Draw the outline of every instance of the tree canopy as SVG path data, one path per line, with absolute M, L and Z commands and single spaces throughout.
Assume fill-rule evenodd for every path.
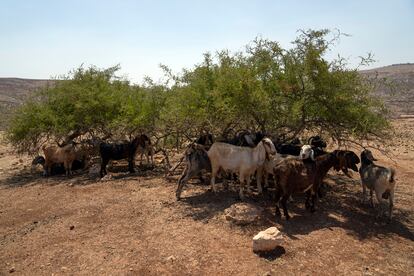
M 327 54 L 340 38 L 327 30 L 300 31 L 291 48 L 285 49 L 277 42 L 261 38 L 257 38 L 245 47 L 244 51 L 233 53 L 225 49 L 214 54 L 206 53 L 201 63 L 174 75 L 166 66 L 162 66 L 167 76 L 166 83 L 155 83 L 149 79 L 142 85 L 133 85 L 127 80 L 116 75 L 120 66 L 104 69 L 80 67 L 62 78 L 56 80 L 55 84 L 39 91 L 16 112 L 8 130 L 8 139 L 21 151 L 33 152 L 47 139 L 63 140 L 81 135 L 102 138 L 112 137 L 121 138 L 139 132 L 144 132 L 167 139 L 166 146 L 173 145 L 167 141 L 178 143 L 180 139 L 193 137 L 205 131 L 211 132 L 216 136 L 227 136 L 240 129 L 259 130 L 271 134 L 292 137 L 308 132 L 316 132 L 339 141 L 352 139 L 367 140 L 377 139 L 385 136 L 389 127 L 386 108 L 380 100 L 372 95 L 373 85 L 358 72 L 358 67 L 353 68 L 341 57 L 328 61 Z

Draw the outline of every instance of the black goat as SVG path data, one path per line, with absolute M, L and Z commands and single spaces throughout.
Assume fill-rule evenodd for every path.
M 106 167 L 110 160 L 114 160 L 127 159 L 128 161 L 128 168 L 131 173 L 135 172 L 134 168 L 135 162 L 135 158 L 136 152 L 139 146 L 145 149 L 145 145 L 150 143 L 148 136 L 143 134 L 134 138 L 131 142 L 117 143 L 101 143 L 100 145 L 101 165 L 100 175 L 102 177 L 107 174 Z
M 314 147 L 322 148 L 326 148 L 327 144 L 326 143 L 321 137 L 317 135 L 318 136 L 313 136 L 308 139 L 308 144 Z
M 360 159 L 353 151 L 345 150 L 336 150 L 332 152 L 338 157 L 340 165 L 339 166 L 338 170 L 342 170 L 346 175 L 350 177 L 348 174 L 348 168 L 354 170 L 352 171 L 358 172 L 358 168 L 356 165 L 360 163 Z
M 286 154 L 295 156 L 299 156 L 299 154 L 301 150 L 302 145 L 299 140 L 300 139 L 296 138 L 291 141 L 292 142 L 286 143 L 274 143 L 277 151 L 280 154 Z M 322 140 L 323 139 L 319 136 L 313 136 L 308 139 L 308 144 L 311 145 L 314 152 L 314 156 L 317 157 L 325 154 L 327 153 L 323 150 L 326 146 L 326 142 Z
M 202 135 L 193 142 L 195 143 L 204 146 L 207 151 L 214 142 L 213 135 L 209 133 Z
M 282 143 L 284 144 L 279 144 L 275 145 L 276 151 L 280 154 L 286 154 L 295 156 L 299 156 L 301 148 L 301 145 L 299 145 L 288 143 Z
M 244 131 L 240 132 L 231 139 L 220 141 L 230 144 L 238 146 L 253 147 L 255 147 L 265 136 L 264 132 L 259 131 L 257 132 Z

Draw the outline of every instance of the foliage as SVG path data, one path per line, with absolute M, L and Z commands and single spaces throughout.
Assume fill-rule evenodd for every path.
M 332 34 L 329 30 L 309 30 L 300 32 L 290 49 L 284 49 L 276 42 L 258 37 L 242 51 L 234 53 L 224 50 L 214 54 L 206 53 L 202 62 L 175 75 L 167 66 L 161 66 L 168 78 L 165 83 L 154 83 L 149 79 L 141 86 L 132 85 L 126 80 L 116 76 L 117 66 L 102 70 L 92 67 L 87 69 L 79 68 L 61 80 L 56 81 L 56 85 L 42 90 L 17 112 L 8 132 L 10 141 L 22 150 L 34 150 L 45 138 L 63 139 L 71 133 L 87 134 L 97 137 L 131 135 L 137 132 L 149 132 L 157 137 L 165 137 L 179 145 L 182 138 L 191 138 L 205 131 L 210 131 L 216 136 L 228 136 L 241 129 L 259 130 L 269 133 L 290 137 L 315 132 L 339 141 L 353 139 L 370 140 L 384 137 L 389 126 L 386 109 L 380 100 L 372 96 L 373 85 L 364 79 L 356 68 L 351 68 L 344 58 L 329 60 L 325 56 L 339 39 L 340 34 L 329 39 Z M 371 61 L 365 58 L 364 63 Z

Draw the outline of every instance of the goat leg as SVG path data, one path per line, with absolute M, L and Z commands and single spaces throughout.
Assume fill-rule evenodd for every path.
M 101 167 L 100 174 L 101 178 L 105 175 L 107 174 L 106 167 L 108 163 L 109 160 L 102 159 L 101 163 Z
M 212 168 L 211 179 L 210 181 L 212 190 L 215 194 L 217 191 L 215 185 L 215 178 L 218 172 L 219 168 Z
M 277 189 L 275 195 L 275 199 L 276 207 L 275 216 L 280 218 L 281 214 L 279 206 L 279 201 L 281 196 L 281 192 L 280 189 Z
M 311 194 L 309 190 L 306 192 L 305 208 L 307 210 L 309 210 L 311 206 L 310 201 Z
M 204 183 L 205 181 L 201 172 L 199 172 L 198 175 L 198 177 L 201 183 Z
M 310 210 L 312 213 L 315 212 L 315 204 L 317 196 L 317 194 L 316 193 L 312 193 L 311 198 L 311 203 Z
M 364 183 L 361 182 L 362 190 L 363 190 L 362 193 L 362 204 L 364 204 L 366 199 L 366 188 L 364 184 Z
M 382 217 L 384 212 L 385 202 L 386 201 L 382 200 L 383 191 L 376 190 L 375 192 L 378 203 L 378 207 L 379 211 L 377 217 Z
M 239 196 L 242 201 L 244 201 L 245 197 L 244 196 L 244 189 L 246 184 L 249 185 L 248 177 L 247 179 L 245 176 L 246 175 L 240 174 L 240 183 Z M 248 190 L 249 192 L 249 187 L 247 188 Z
M 374 208 L 375 207 L 373 199 L 373 190 L 370 189 L 370 203 L 372 208 Z M 379 203 L 382 201 L 378 200 Z
M 67 164 L 64 164 L 65 168 L 66 171 L 68 176 L 72 175 L 72 162 L 68 161 L 69 162 L 64 162 Z
M 392 190 L 389 197 L 389 221 L 393 220 L 392 219 L 393 206 L 394 196 L 394 191 Z
M 282 200 L 281 198 L 281 202 L 283 209 L 286 220 L 289 220 L 290 218 L 289 213 L 288 215 L 287 205 L 287 201 L 289 197 L 289 195 L 283 195 Z
M 134 173 L 135 172 L 134 167 L 134 162 L 133 158 L 130 158 L 128 161 L 129 172 L 132 173 Z
M 182 174 L 179 180 L 178 181 L 178 186 L 176 192 L 176 198 L 178 202 L 181 198 L 180 198 L 183 187 L 188 179 L 186 176 L 187 176 L 188 169 L 186 167 Z M 185 178 L 185 182 L 184 180 Z
M 266 172 L 264 172 L 264 169 L 260 167 L 257 170 L 256 175 L 256 179 L 258 194 L 262 194 L 263 192 L 261 183 L 263 178 L 263 173 L 265 177 L 266 176 L 267 176 Z M 267 187 L 266 184 L 266 179 L 265 182 L 265 187 Z

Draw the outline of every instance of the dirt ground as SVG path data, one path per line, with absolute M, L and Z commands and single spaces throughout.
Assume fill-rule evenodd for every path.
M 331 188 L 326 196 L 319 202 L 317 211 L 312 214 L 306 211 L 301 197 L 295 197 L 295 202 L 290 204 L 290 210 L 293 217 L 289 222 L 274 216 L 274 203 L 257 196 L 250 196 L 249 201 L 265 208 L 265 218 L 256 226 L 235 226 L 226 221 L 223 215 L 225 209 L 239 201 L 235 192 L 223 191 L 215 195 L 205 186 L 195 180 L 184 190 L 182 201 L 177 202 L 175 198 L 176 183 L 163 177 L 161 164 L 157 165 L 155 170 L 141 170 L 134 174 L 115 172 L 111 180 L 90 179 L 87 173 L 79 173 L 69 178 L 62 176 L 43 178 L 40 172 L 30 174 L 30 158 L 13 155 L 10 147 L 2 143 L 0 153 L 0 276 L 11 273 L 26 275 L 226 275 L 290 275 L 294 274 L 325 275 L 343 274 L 352 275 L 375 275 L 379 274 L 414 275 L 414 187 L 412 182 L 414 177 L 414 119 L 394 121 L 398 134 L 392 151 L 394 161 L 376 153 L 378 163 L 396 168 L 397 172 L 396 198 L 393 221 L 388 224 L 385 219 L 377 220 L 373 209 L 367 204 L 361 204 L 361 188 L 356 173 L 351 180 L 342 174 L 332 173 L 325 179 Z M 266 255 L 257 255 L 252 252 L 252 238 L 257 232 L 276 225 L 284 234 L 283 246 Z

